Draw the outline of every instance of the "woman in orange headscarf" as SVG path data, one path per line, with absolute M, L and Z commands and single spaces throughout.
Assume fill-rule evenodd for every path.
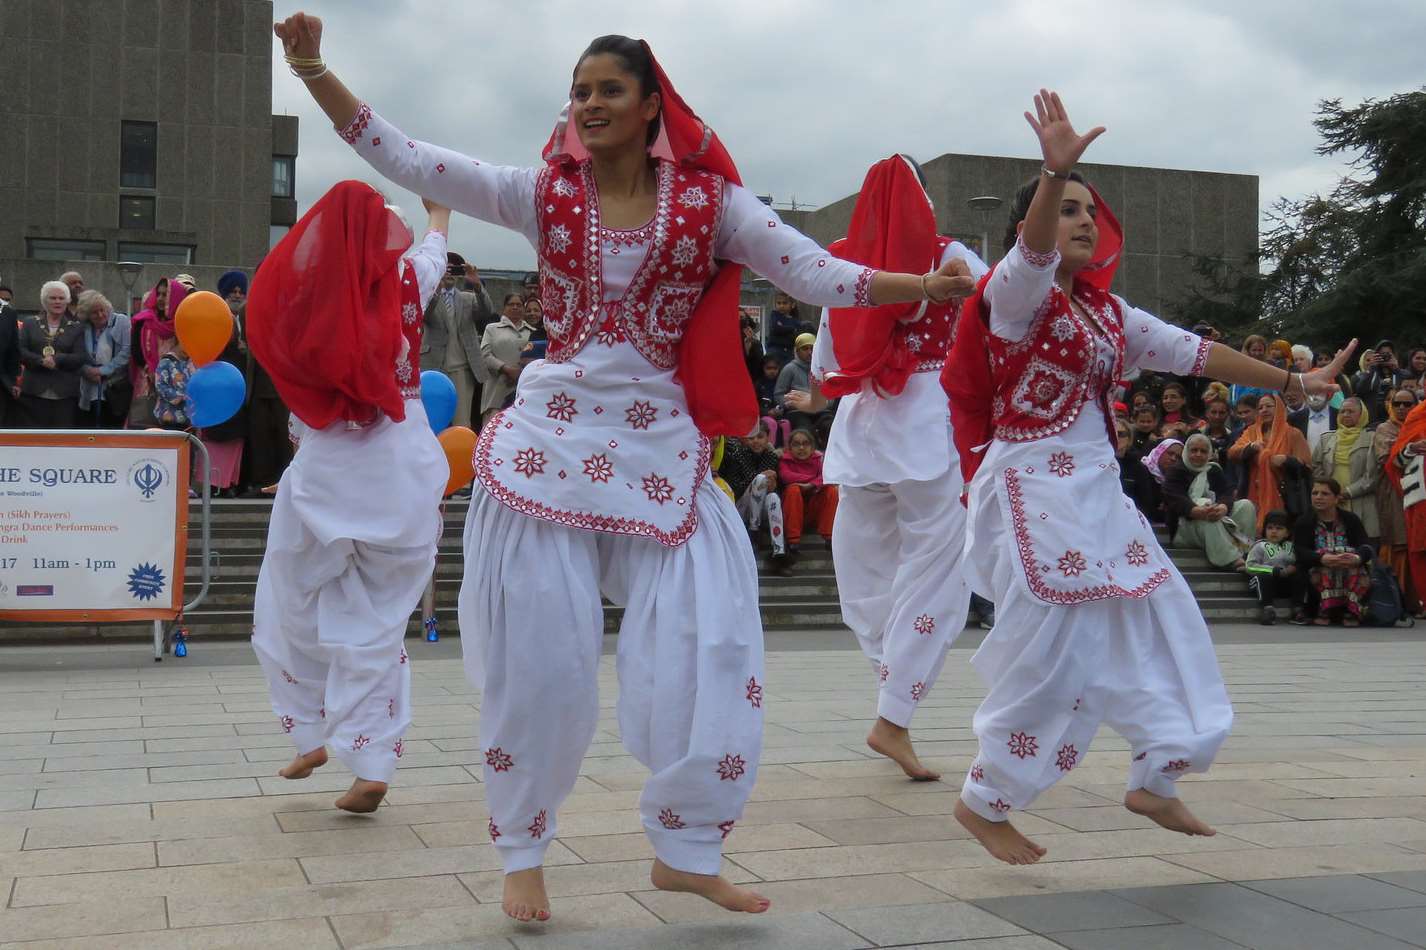
M 1426 480 L 1423 476 L 1426 461 L 1426 403 L 1419 403 L 1406 416 L 1385 464 L 1385 472 L 1401 499 L 1404 511 L 1407 568 L 1402 577 L 1409 578 L 1419 598 L 1426 585 Z M 1416 617 L 1426 616 L 1426 612 L 1418 602 Z M 1394 413 L 1398 409 L 1394 398 L 1391 407 Z
M 1257 421 L 1243 432 L 1228 453 L 1229 461 L 1246 463 L 1248 468 L 1247 496 L 1253 502 L 1258 513 L 1257 528 L 1260 532 L 1266 512 L 1284 508 L 1285 504 L 1280 484 L 1292 467 L 1288 460 L 1293 459 L 1310 468 L 1311 452 L 1304 436 L 1287 422 L 1283 400 L 1276 395 L 1264 394 L 1259 399 Z

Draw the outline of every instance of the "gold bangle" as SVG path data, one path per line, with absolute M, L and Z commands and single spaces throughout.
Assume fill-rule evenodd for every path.
M 324 61 L 321 57 L 310 58 L 285 55 L 284 58 L 285 62 L 292 65 L 318 65 Z
M 930 271 L 921 275 L 920 279 L 922 292 L 924 300 L 929 301 L 932 299 L 927 285 L 927 280 L 931 275 Z
M 289 67 L 289 70 L 292 75 L 304 81 L 310 81 L 320 78 L 329 72 L 329 68 L 324 65 L 319 69 L 311 71 L 300 71 L 295 67 Z

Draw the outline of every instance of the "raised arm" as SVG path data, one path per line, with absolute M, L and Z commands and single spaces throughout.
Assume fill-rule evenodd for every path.
M 423 197 L 423 204 L 428 212 L 427 230 L 422 240 L 414 245 L 407 256 L 417 278 L 421 306 L 423 310 L 427 307 L 447 267 L 447 240 L 451 210 Z

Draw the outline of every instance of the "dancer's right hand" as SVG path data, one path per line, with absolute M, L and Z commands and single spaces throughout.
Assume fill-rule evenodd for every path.
M 1035 132 L 1040 141 L 1045 167 L 1059 175 L 1067 174 L 1077 164 L 1087 147 L 1106 130 L 1103 126 L 1095 127 L 1082 137 L 1075 131 L 1058 94 L 1042 88 L 1035 97 L 1036 115 L 1025 112 L 1024 116 Z
M 285 53 L 291 56 L 307 59 L 317 59 L 321 57 L 320 46 L 322 31 L 322 21 L 317 17 L 299 11 L 274 25 L 274 33 L 282 41 Z

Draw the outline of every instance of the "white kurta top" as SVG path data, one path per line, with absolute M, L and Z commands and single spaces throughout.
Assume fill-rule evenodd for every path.
M 1042 602 L 1069 606 L 1113 597 L 1145 597 L 1171 575 L 1172 564 L 1155 539 L 1152 527 L 1123 493 L 1117 464 L 1098 397 L 1112 381 L 1116 355 L 1113 345 L 1087 322 L 1095 336 L 1097 355 L 1087 398 L 1075 420 L 1064 432 L 1024 443 L 994 439 L 970 487 L 968 549 L 973 589 L 991 591 L 1000 586 L 983 572 L 994 563 L 1009 563 L 1016 581 Z M 987 286 L 991 333 L 1012 342 L 1024 339 L 1052 292 L 1059 255 L 1056 251 L 1042 267 L 1029 262 L 1018 243 L 997 266 L 997 277 Z M 1124 322 L 1124 367 L 1190 375 L 1201 371 L 1208 344 L 1193 334 L 1165 323 L 1116 297 Z M 980 557 L 976 552 L 1006 546 L 1005 557 Z
M 572 527 L 649 537 L 667 545 L 681 545 L 697 527 L 696 494 L 709 469 L 710 443 L 696 428 L 674 371 L 655 367 L 618 333 L 594 334 L 584 348 L 564 362 L 537 361 L 520 376 L 515 404 L 486 425 L 476 451 L 476 471 L 486 489 L 513 510 Z M 539 249 L 535 198 L 538 169 L 489 165 L 455 152 L 410 139 L 365 106 L 341 134 L 362 158 L 393 182 L 460 212 L 516 230 Z M 830 307 L 865 305 L 871 270 L 838 259 L 789 226 L 745 188 L 728 183 L 715 244 L 715 257 L 747 265 L 799 299 Z M 621 298 L 650 245 L 657 214 L 647 226 L 633 230 L 600 229 L 604 300 L 607 304 Z
M 887 398 L 877 395 L 870 380 L 863 380 L 861 390 L 840 399 L 824 459 L 824 480 L 833 484 L 855 486 L 929 480 L 948 474 L 960 462 L 953 441 L 948 399 L 939 381 L 944 357 L 918 365 L 901 393 Z M 828 311 L 824 309 L 811 362 L 811 373 L 819 382 L 838 369 Z M 952 241 L 943 252 L 940 265 L 958 257 L 966 262 L 977 282 L 989 268 L 977 255 L 958 241 Z M 956 317 L 954 310 L 944 315 L 948 323 Z

